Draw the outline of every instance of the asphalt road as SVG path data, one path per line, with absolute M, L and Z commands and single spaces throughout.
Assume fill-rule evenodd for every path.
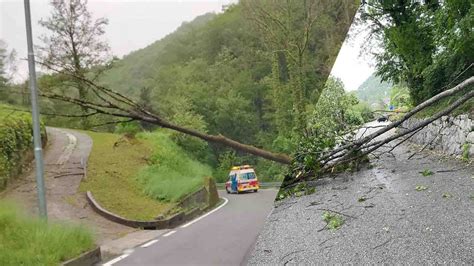
M 373 168 L 369 168 L 353 173 L 346 173 L 325 178 L 313 183 L 316 187 L 316 193 L 307 196 L 288 198 L 277 203 L 261 232 L 248 261 L 250 265 L 323 264 L 405 264 L 424 265 L 429 264 L 474 265 L 474 166 L 428 152 L 418 153 L 414 157 L 408 158 L 421 147 L 413 147 L 402 144 L 395 149 L 392 154 L 383 154 L 379 160 L 372 160 Z M 344 223 L 338 230 L 329 230 L 322 217 L 325 210 L 340 216 Z M 429 176 L 423 176 L 420 172 L 426 169 L 434 173 Z
M 127 257 L 112 265 L 237 265 L 246 264 L 247 256 L 252 249 L 257 237 L 263 226 L 272 208 L 277 191 L 276 189 L 262 189 L 258 193 L 234 194 L 226 194 L 225 191 L 220 191 L 220 196 L 228 199 L 228 203 L 221 208 L 205 217 L 185 227 L 181 226 L 164 234 L 157 238 L 133 249 Z

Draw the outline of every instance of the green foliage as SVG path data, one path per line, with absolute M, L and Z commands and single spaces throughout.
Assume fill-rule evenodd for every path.
M 8 203 L 0 201 L 0 265 L 57 265 L 80 254 L 93 248 L 94 246 L 94 241 L 91 233 L 83 228 L 61 225 L 38 220 L 34 218 L 24 216 L 18 209 L 18 207 Z
M 183 97 L 179 97 L 173 100 L 174 104 L 169 111 L 171 117 L 170 121 L 175 124 L 204 133 L 207 133 L 207 124 L 203 116 L 196 113 L 193 109 L 192 103 L 190 102 L 188 98 Z M 209 163 L 209 155 L 210 151 L 207 142 L 192 136 L 174 131 L 169 130 L 169 133 L 172 140 L 184 149 L 191 155 L 202 162 Z
M 0 99 L 2 100 L 7 98 L 7 95 L 5 91 L 7 86 L 8 78 L 7 80 L 6 70 L 6 66 L 7 52 L 5 43 L 0 38 Z
M 408 87 L 399 85 L 395 85 L 397 86 L 392 87 L 390 94 L 390 104 L 395 107 L 395 108 L 403 111 L 407 111 L 412 105 L 411 106 L 411 101 L 409 89 Z
M 434 174 L 431 170 L 427 169 L 425 169 L 421 172 L 419 172 L 421 175 L 427 177 L 425 176 L 430 176 Z
M 0 105 L 0 190 L 3 190 L 6 186 L 10 178 L 16 177 L 22 170 L 24 164 L 29 163 L 25 161 L 25 155 L 32 150 L 33 141 L 32 136 L 32 127 L 31 116 L 24 112 L 15 111 L 9 110 L 10 106 Z M 46 134 L 44 126 L 42 126 L 42 136 L 44 141 L 46 138 Z
M 118 134 L 128 135 L 127 136 L 133 137 L 138 133 L 142 131 L 142 129 L 140 123 L 133 121 L 134 122 L 121 123 L 117 125 L 116 125 L 114 134 L 115 133 Z
M 355 126 L 362 124 L 364 120 L 361 113 L 356 110 L 353 106 L 357 105 L 358 101 L 353 94 L 349 94 L 345 92 L 342 82 L 339 79 L 329 78 L 319 101 L 313 111 L 312 116 L 309 122 L 307 134 L 299 140 L 298 148 L 294 156 L 294 163 L 292 171 L 294 174 L 300 172 L 305 173 L 310 172 L 317 173 L 320 167 L 318 157 L 324 152 L 335 147 L 339 143 L 343 142 L 342 135 L 351 135 Z
M 263 37 L 262 33 L 249 17 L 249 13 L 242 3 L 234 5 L 221 14 L 206 14 L 198 17 L 191 22 L 182 24 L 176 31 L 143 49 L 134 52 L 126 56 L 100 78 L 102 83 L 127 95 L 131 95 L 170 121 L 212 134 L 221 134 L 241 142 L 264 148 L 291 153 L 295 150 L 297 136 L 302 133 L 296 129 L 306 124 L 295 124 L 294 114 L 296 103 L 293 87 L 304 88 L 304 105 L 298 108 L 305 110 L 317 102 L 322 88 L 329 73 L 330 67 L 336 56 L 356 7 L 355 1 L 337 1 L 324 1 L 323 6 L 318 6 L 317 18 L 308 40 L 303 67 L 305 78 L 297 82 L 282 80 L 281 84 L 275 84 L 275 50 Z M 219 168 L 219 156 L 225 152 L 226 148 L 206 144 L 194 138 L 173 133 L 172 139 L 191 154 L 210 162 L 214 168 Z M 299 3 L 294 18 L 287 18 L 294 23 L 292 27 L 298 32 L 302 31 L 304 23 L 301 18 L 305 13 Z M 278 69 L 282 72 L 282 79 L 290 78 L 286 65 L 283 61 L 288 59 L 289 55 L 280 58 Z M 248 163 L 257 164 L 258 160 L 253 159 Z M 291 38 L 296 41 L 296 32 Z M 279 4 L 267 2 L 275 7 Z M 146 94 L 141 88 L 148 88 Z M 292 49 L 292 55 L 298 49 Z
M 204 177 L 213 175 L 210 167 L 192 159 L 185 151 L 171 140 L 169 134 L 158 131 L 151 133 L 142 133 L 137 136 L 151 142 L 153 146 L 153 153 L 149 160 L 150 165 L 141 170 L 136 176 L 142 185 L 146 194 L 155 199 L 166 202 L 175 202 L 202 186 Z
M 355 105 L 351 106 L 349 110 L 357 116 L 360 115 L 361 119 L 362 119 L 363 123 L 366 123 L 374 120 L 374 115 L 368 103 L 361 101 L 359 101 L 359 103 Z
M 469 153 L 471 145 L 472 144 L 466 143 L 464 145 L 463 143 L 462 150 L 462 159 L 466 161 L 470 160 L 469 159 Z
M 420 118 L 428 118 L 450 106 L 452 104 L 460 97 L 465 94 L 465 92 L 472 88 L 468 88 L 465 90 L 463 90 L 456 94 L 445 98 L 440 100 L 435 104 L 427 107 L 415 115 L 415 117 Z M 473 114 L 474 106 L 474 99 L 470 99 L 460 106 L 453 111 L 450 115 L 452 116 L 456 116 L 460 114 Z
M 426 1 L 390 1 L 372 0 L 367 2 L 367 6 L 361 17 L 374 25 L 373 32 L 378 36 L 383 48 L 376 56 L 377 74 L 384 80 L 390 80 L 396 83 L 405 82 L 410 90 L 411 99 L 415 105 L 420 103 L 449 87 L 453 86 L 474 74 L 474 68 L 470 67 L 474 59 L 474 36 L 473 32 L 474 16 L 472 1 L 468 0 Z
M 280 188 L 276 198 L 277 201 L 282 200 L 286 198 L 294 196 L 295 197 L 300 197 L 302 196 L 314 194 L 316 192 L 316 188 L 315 187 L 310 185 L 305 182 L 300 182 L 294 186 L 283 188 L 285 187 Z
M 308 115 L 306 108 L 317 102 L 324 87 L 323 85 L 329 75 L 330 68 L 324 68 L 327 64 L 332 65 L 355 13 L 359 1 L 317 1 L 313 0 L 303 1 L 269 1 L 265 0 L 259 1 L 243 0 L 241 2 L 247 15 L 271 53 L 272 67 L 271 85 L 273 90 L 272 100 L 278 103 L 285 103 L 274 107 L 278 118 L 283 118 L 288 127 L 297 134 L 301 134 L 305 127 Z M 328 39 L 320 38 L 325 35 Z M 333 43 L 328 46 L 328 41 Z M 282 124 L 283 120 L 277 123 Z
M 216 182 L 221 183 L 228 181 L 229 172 L 232 166 L 238 165 L 237 160 L 237 156 L 235 152 L 233 151 L 226 151 L 220 155 L 218 160 L 219 162 L 218 166 L 214 173 L 215 179 L 216 177 Z
M 331 230 L 336 230 L 341 227 L 344 223 L 343 217 L 339 215 L 331 212 L 329 211 L 324 211 L 322 216 L 323 220 L 327 223 L 327 228 L 329 228 Z

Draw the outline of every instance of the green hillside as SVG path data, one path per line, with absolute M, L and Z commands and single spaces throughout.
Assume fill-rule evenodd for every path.
M 116 90 L 133 96 L 142 103 L 172 122 L 214 134 L 221 134 L 241 142 L 283 152 L 290 152 L 293 147 L 281 143 L 289 143 L 290 135 L 295 127 L 294 123 L 291 87 L 289 83 L 288 60 L 282 53 L 276 60 L 273 50 L 264 38 L 261 31 L 253 24 L 243 3 L 231 7 L 222 14 L 205 14 L 179 27 L 176 31 L 146 47 L 130 54 L 119 60 L 113 68 L 106 72 L 101 82 Z M 312 99 L 315 104 L 347 31 L 355 3 L 346 2 L 342 5 L 336 1 L 327 1 L 325 6 L 320 7 L 327 9 L 318 19 L 311 34 L 305 57 L 307 61 L 304 92 L 309 105 Z M 214 166 L 220 162 L 226 151 L 223 147 L 196 145 L 188 137 L 183 146 L 198 158 Z M 278 64 L 282 95 L 275 95 L 273 64 Z M 259 164 L 257 159 L 237 154 L 233 163 Z M 279 167 L 266 166 L 262 168 L 275 170 L 264 175 L 273 176 L 281 172 Z
M 295 14 L 314 16 L 307 19 L 284 12 L 275 2 L 243 0 L 231 6 L 223 13 L 202 15 L 190 22 L 184 23 L 174 32 L 142 49 L 133 52 L 117 61 L 97 80 L 104 86 L 132 97 L 143 106 L 174 124 L 212 134 L 221 134 L 239 142 L 278 152 L 292 153 L 295 149 L 297 139 L 316 105 L 335 59 L 347 32 L 359 3 L 358 1 L 324 0 L 318 6 L 318 14 L 305 12 L 307 7 L 305 2 L 281 3 Z M 257 171 L 265 168 L 265 173 L 260 172 L 260 176 L 273 179 L 283 172 L 280 166 L 221 146 L 209 144 L 195 138 L 171 132 L 171 138 L 194 158 L 217 169 L 227 169 L 230 165 L 243 163 L 257 166 Z M 74 95 L 77 91 L 59 76 L 45 75 L 39 80 L 39 87 L 61 94 Z M 51 113 L 55 112 L 74 113 L 82 112 L 79 107 L 53 100 L 42 99 L 42 110 Z M 65 127 L 82 128 L 81 120 L 68 117 L 53 117 L 45 121 L 50 125 Z M 106 125 L 95 129 L 112 132 L 115 126 L 109 123 L 111 118 L 96 114 L 87 119 L 90 125 Z M 141 129 L 156 130 L 155 126 L 140 122 Z M 290 29 L 283 29 L 275 23 L 274 15 Z M 274 30 L 270 31 L 256 20 L 265 20 Z M 256 9 L 265 11 L 257 14 Z
M 372 106 L 377 105 L 379 108 L 383 101 L 390 98 L 390 92 L 393 85 L 387 82 L 382 82 L 380 78 L 372 74 L 367 80 L 362 83 L 356 91 L 356 94 L 359 99 L 368 103 Z
M 156 41 L 148 46 L 133 52 L 123 57 L 110 71 L 106 72 L 102 81 L 118 91 L 137 95 L 140 89 L 145 86 L 155 87 L 157 75 L 166 67 L 173 64 L 182 64 L 190 60 L 194 57 L 199 57 L 204 53 L 214 51 L 205 51 L 201 49 L 204 45 L 197 43 L 205 41 L 204 30 L 208 23 L 217 16 L 213 13 L 208 13 L 194 19 L 192 22 L 185 22 L 175 31 L 162 39 Z

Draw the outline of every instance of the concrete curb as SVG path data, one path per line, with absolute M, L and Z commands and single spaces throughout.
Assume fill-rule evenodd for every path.
M 100 215 L 109 220 L 120 224 L 135 228 L 150 229 L 148 230 L 167 229 L 174 228 L 206 212 L 214 207 L 218 202 L 211 198 L 210 194 L 214 194 L 209 190 L 213 190 L 217 196 L 217 190 L 215 186 L 209 185 L 214 180 L 210 179 L 208 185 L 191 194 L 178 203 L 178 206 L 189 210 L 187 212 L 182 211 L 166 219 L 159 219 L 148 221 L 138 221 L 125 218 L 111 212 L 102 207 L 95 199 L 91 191 L 86 191 L 86 197 L 93 210 Z M 192 207 L 197 205 L 202 207 Z
M 183 214 L 179 213 L 174 216 L 164 220 L 140 221 L 127 219 L 111 212 L 103 208 L 94 198 L 91 192 L 87 190 L 86 194 L 87 200 L 92 207 L 98 214 L 111 221 L 124 225 L 135 228 L 152 229 L 165 229 L 170 228 L 170 225 L 180 223 L 183 218 Z
M 61 263 L 61 266 L 90 266 L 95 265 L 101 261 L 101 251 L 100 247 L 98 247 L 94 249 L 81 254 L 75 258 L 69 260 L 65 262 Z

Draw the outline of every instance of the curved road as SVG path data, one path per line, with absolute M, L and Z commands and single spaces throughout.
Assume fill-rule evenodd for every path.
M 253 249 L 253 245 L 266 220 L 272 208 L 277 191 L 276 189 L 262 189 L 258 193 L 234 194 L 227 194 L 220 190 L 220 196 L 229 199 L 227 203 L 219 209 L 187 226 L 183 225 L 165 233 L 153 240 L 139 246 L 118 258 L 103 265 L 233 265 L 246 264 L 248 254 Z

